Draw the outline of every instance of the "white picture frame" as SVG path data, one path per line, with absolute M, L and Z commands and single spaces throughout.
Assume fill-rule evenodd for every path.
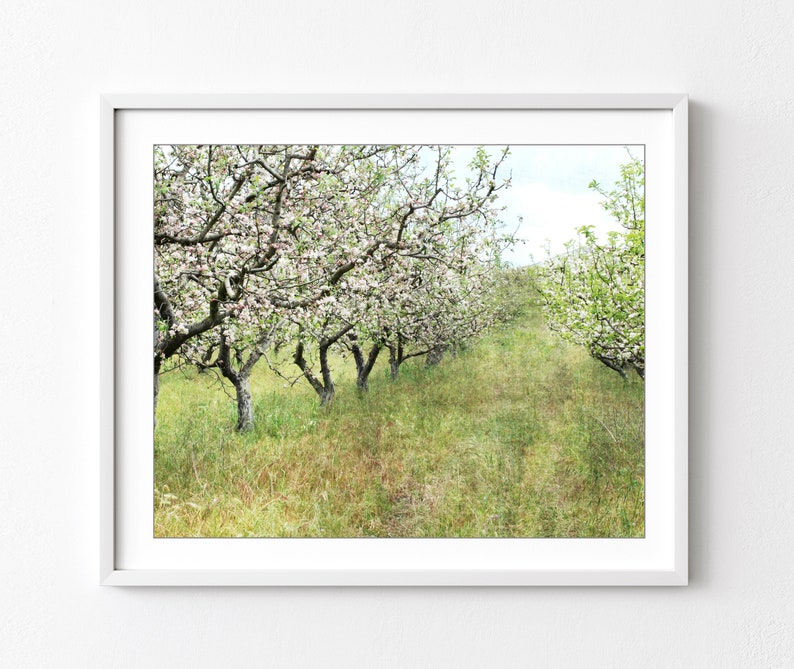
M 685 94 L 609 95 L 132 95 L 103 95 L 100 102 L 101 397 L 100 460 L 100 583 L 107 585 L 440 586 L 687 585 L 687 368 L 688 100 Z M 136 299 L 127 299 L 135 272 L 152 259 L 125 238 L 125 223 L 138 220 L 149 204 L 133 197 L 137 183 L 151 183 L 151 173 L 134 176 L 136 147 L 151 154 L 151 143 L 286 141 L 251 137 L 263 118 L 299 118 L 314 142 L 333 118 L 345 142 L 351 127 L 369 127 L 373 143 L 408 136 L 418 143 L 533 143 L 538 138 L 525 128 L 517 141 L 504 134 L 543 119 L 561 126 L 540 143 L 558 143 L 568 127 L 568 143 L 653 144 L 648 170 L 648 232 L 647 315 L 649 365 L 646 380 L 646 537 L 633 539 L 156 539 L 147 536 L 135 518 L 152 514 L 152 487 L 146 488 L 147 433 L 152 424 L 141 425 L 140 406 L 151 406 L 151 396 L 135 399 L 130 359 L 141 360 L 136 341 L 126 330 Z M 493 129 L 490 134 L 472 133 L 469 119 Z M 137 482 L 128 480 L 137 457 L 143 461 Z M 303 143 L 308 139 L 293 127 L 292 142 Z

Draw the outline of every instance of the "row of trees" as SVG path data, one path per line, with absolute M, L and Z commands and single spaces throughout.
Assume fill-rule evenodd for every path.
M 585 347 L 594 358 L 626 377 L 632 369 L 643 379 L 645 374 L 645 290 L 645 224 L 644 163 L 630 155 L 630 161 L 620 167 L 620 178 L 609 192 L 594 180 L 589 187 L 603 196 L 602 206 L 620 224 L 621 230 L 610 232 L 604 242 L 598 239 L 592 226 L 580 227 L 578 240 L 569 242 L 563 254 L 547 258 L 538 271 L 537 282 L 550 328 L 564 339 Z
M 499 256 L 507 241 L 498 231 L 497 192 L 509 183 L 497 176 L 508 149 L 493 157 L 483 149 L 476 150 L 464 176 L 454 174 L 452 147 L 438 146 L 199 145 L 154 147 L 154 399 L 156 408 L 160 372 L 182 361 L 219 372 L 235 386 L 239 430 L 249 430 L 255 421 L 249 380 L 254 367 L 263 357 L 283 375 L 289 375 L 283 355 L 269 356 L 268 352 L 289 348 L 288 365 L 315 390 L 323 406 L 333 401 L 335 388 L 329 356 L 335 351 L 348 352 L 356 362 L 358 388 L 364 393 L 377 358 L 387 352 L 392 377 L 397 377 L 401 364 L 412 357 L 426 356 L 431 364 L 446 351 L 478 335 L 497 318 L 497 307 L 491 297 L 498 281 Z

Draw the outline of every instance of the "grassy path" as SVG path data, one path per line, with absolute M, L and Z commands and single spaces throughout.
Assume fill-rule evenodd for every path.
M 425 369 L 420 361 L 405 364 L 396 384 L 387 379 L 385 360 L 372 373 L 368 395 L 356 394 L 352 361 L 337 361 L 338 393 L 330 410 L 320 410 L 314 392 L 300 383 L 289 389 L 263 365 L 252 379 L 257 421 L 254 432 L 242 436 L 234 432 L 234 404 L 208 375 L 169 373 L 162 380 L 155 445 L 155 532 L 157 536 L 313 536 L 488 537 L 643 536 L 644 528 L 643 384 L 638 378 L 628 383 L 578 349 L 561 344 L 549 336 L 538 313 L 532 312 L 519 323 L 497 332 L 435 368 Z

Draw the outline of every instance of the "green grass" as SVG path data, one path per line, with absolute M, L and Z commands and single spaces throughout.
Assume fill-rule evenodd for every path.
M 644 535 L 644 456 L 643 383 L 636 377 L 627 382 L 577 348 L 560 343 L 548 333 L 538 312 L 531 309 L 520 321 L 491 334 L 454 358 L 446 357 L 438 367 L 426 369 L 420 359 L 404 363 L 398 382 L 389 380 L 386 360 L 378 360 L 366 396 L 356 393 L 353 361 L 336 360 L 337 395 L 330 409 L 320 409 L 315 393 L 303 381 L 289 388 L 262 363 L 252 380 L 257 423 L 253 433 L 235 433 L 235 405 L 209 374 L 171 372 L 162 377 L 155 442 L 155 536 L 508 537 L 623 537 Z

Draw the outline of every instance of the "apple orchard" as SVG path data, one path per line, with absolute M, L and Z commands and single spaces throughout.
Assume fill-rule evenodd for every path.
M 532 290 L 543 306 L 551 330 L 585 348 L 594 357 L 621 374 L 644 372 L 644 214 L 642 162 L 630 159 L 613 191 L 591 184 L 604 198 L 604 207 L 624 228 L 601 242 L 588 227 L 566 253 L 529 268 L 511 268 L 500 258 L 513 240 L 501 224 L 499 194 L 511 184 L 504 167 L 508 148 L 471 149 L 471 162 L 461 170 L 450 146 L 179 145 L 154 147 L 154 399 L 156 412 L 160 374 L 185 364 L 218 373 L 234 387 L 238 431 L 249 431 L 255 420 L 250 378 L 256 364 L 267 365 L 288 384 L 308 383 L 323 406 L 331 405 L 336 391 L 333 363 L 340 356 L 354 359 L 358 392 L 368 392 L 370 375 L 378 359 L 388 359 L 388 373 L 396 380 L 404 361 L 421 356 L 431 366 L 454 354 L 496 325 L 511 318 L 514 290 Z M 516 281 L 518 273 L 530 280 Z

